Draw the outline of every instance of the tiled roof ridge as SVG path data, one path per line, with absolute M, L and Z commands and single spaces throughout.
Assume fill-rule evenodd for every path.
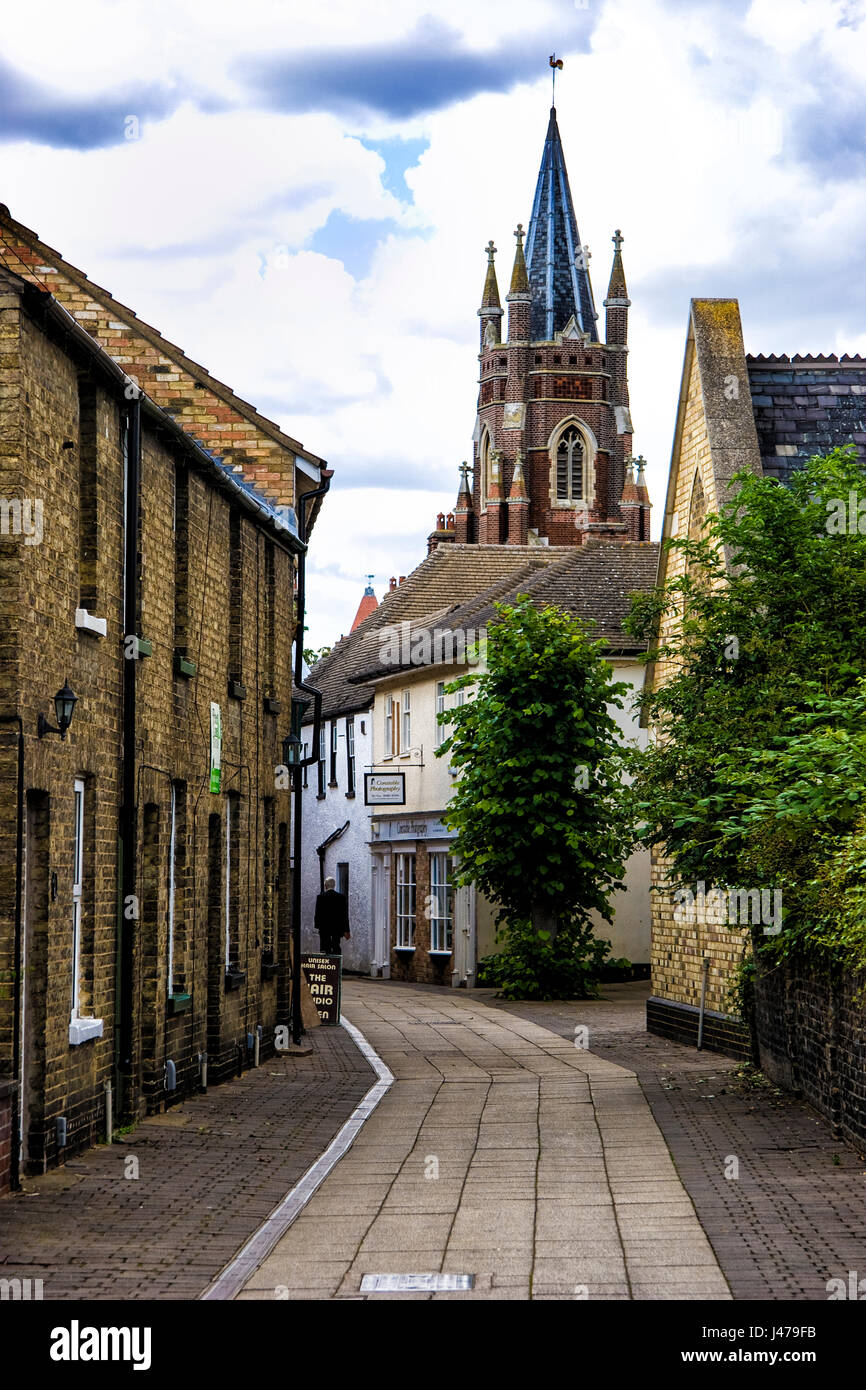
M 862 363 L 866 366 L 866 358 L 859 354 L 851 354 L 845 353 L 841 357 L 834 353 L 824 354 L 796 354 L 792 356 L 785 354 L 746 354 L 746 364 L 777 365 L 786 365 L 795 364 L 802 365 L 815 364 L 822 365 L 848 363 Z

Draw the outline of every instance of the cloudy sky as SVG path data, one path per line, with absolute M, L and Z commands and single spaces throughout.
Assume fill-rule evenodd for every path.
M 19 219 L 336 469 L 311 552 L 309 640 L 319 646 L 348 630 L 369 571 L 378 594 L 422 559 L 436 513 L 453 505 L 460 461 L 470 454 L 476 390 L 477 315 L 489 237 L 500 247 L 500 282 L 508 280 L 516 221 L 527 222 L 547 122 L 552 50 L 566 60 L 557 82 L 557 108 L 582 240 L 589 245 L 596 302 L 605 296 L 613 229 L 621 227 L 632 308 L 630 372 L 636 451 L 643 452 L 660 523 L 690 296 L 733 295 L 740 299 L 748 351 L 866 351 L 862 253 L 866 232 L 866 0 L 451 0 L 243 0 L 42 0 L 37 27 L 27 5 L 7 8 L 0 73 L 0 198 Z

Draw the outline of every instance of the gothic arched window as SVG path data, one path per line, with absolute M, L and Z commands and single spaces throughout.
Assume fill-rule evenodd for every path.
M 491 441 L 489 432 L 485 426 L 482 433 L 479 446 L 481 509 L 484 510 L 486 506 L 490 483 L 490 463 Z
M 582 500 L 584 496 L 584 442 L 578 430 L 572 426 L 563 433 L 558 442 L 556 454 L 556 497 L 558 501 Z

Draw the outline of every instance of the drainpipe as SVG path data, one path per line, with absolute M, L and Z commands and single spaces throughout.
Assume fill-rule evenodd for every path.
M 705 1008 L 708 974 L 710 963 L 710 956 L 704 955 L 702 963 L 702 973 L 701 996 L 699 1013 L 697 1047 L 699 1051 L 703 1049 L 703 1035 Z
M 120 1082 L 117 1095 L 118 1112 L 127 1119 L 132 1117 L 134 1098 L 133 1053 L 133 1018 L 135 918 L 125 916 L 125 905 L 134 894 L 136 886 L 136 808 L 135 804 L 136 682 L 137 660 L 124 656 L 123 671 L 122 795 L 120 816 L 121 876 L 122 890 L 118 926 L 120 992 L 116 1006 L 119 1022 L 116 1064 Z M 141 461 L 141 402 L 138 387 L 130 381 L 132 392 L 127 411 L 126 430 L 124 544 L 124 636 L 137 635 L 138 577 L 138 541 Z
M 11 1101 L 10 1162 L 10 1190 L 15 1191 L 20 1189 L 19 1170 L 20 1166 L 22 1101 L 21 1082 L 22 1041 L 21 1037 L 22 971 L 22 903 L 24 796 L 24 745 L 23 722 L 20 714 L 0 716 L 0 724 L 18 724 L 16 804 L 16 863 L 13 956 L 13 1029 L 12 1074 L 14 1085 Z
M 292 884 L 292 990 L 291 994 L 292 1040 L 294 1045 L 299 1045 L 302 1032 L 300 999 L 301 979 L 301 871 L 302 849 L 302 768 L 317 761 L 322 702 L 321 692 L 303 682 L 303 649 L 305 614 L 305 572 L 308 504 L 329 492 L 330 475 L 318 487 L 303 494 L 298 499 L 298 535 L 302 545 L 298 558 L 294 667 L 293 684 L 296 689 L 312 695 L 314 702 L 314 717 L 310 757 L 295 764 L 293 775 L 293 861 Z
M 317 847 L 316 852 L 319 860 L 320 878 L 320 892 L 324 892 L 325 866 L 326 849 L 344 834 L 351 822 L 347 819 L 343 825 L 333 832 Z

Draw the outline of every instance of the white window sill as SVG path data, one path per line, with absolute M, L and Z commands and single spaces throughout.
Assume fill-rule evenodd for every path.
M 70 1020 L 69 1029 L 69 1044 L 74 1047 L 89 1040 L 103 1036 L 103 1020 L 90 1017 L 79 1017 Z
M 413 946 L 397 946 L 393 949 L 399 953 L 403 953 L 410 954 L 415 952 L 416 948 Z
M 103 637 L 107 636 L 107 619 L 96 617 L 83 608 L 75 608 L 75 628 Z
M 452 948 L 447 950 L 430 950 L 427 955 L 434 956 L 450 956 L 454 953 Z

